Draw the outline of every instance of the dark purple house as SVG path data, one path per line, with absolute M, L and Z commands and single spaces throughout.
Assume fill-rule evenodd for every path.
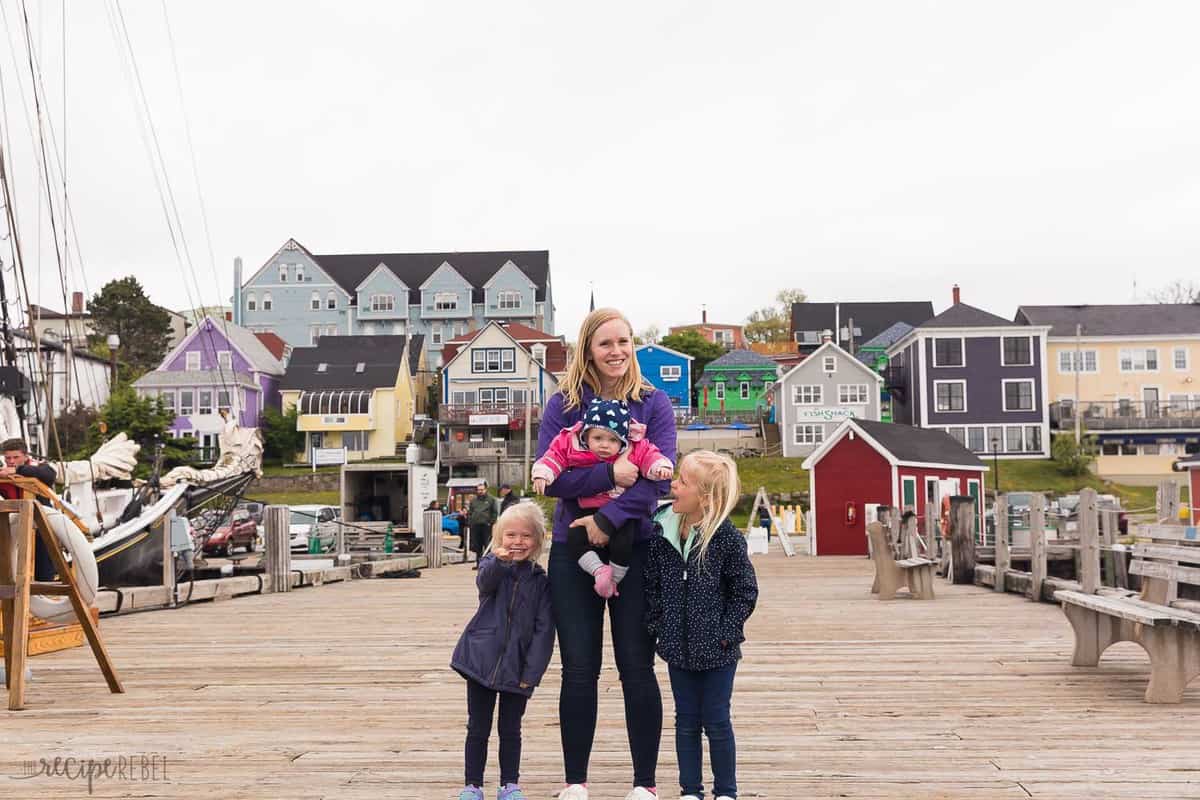
M 252 332 L 230 322 L 208 316 L 167 355 L 159 367 L 135 381 L 134 386 L 140 396 L 160 396 L 177 414 L 171 431 L 174 437 L 194 436 L 202 450 L 214 453 L 223 421 L 219 414 L 222 409 L 229 410 L 243 427 L 257 427 L 263 410 L 268 407 L 280 408 L 279 381 L 285 370 L 282 364 Z
M 959 291 L 955 286 L 953 306 L 915 328 L 888 349 L 889 365 L 885 381 L 893 399 L 893 423 L 944 430 L 973 452 L 1012 458 L 1048 458 L 1050 451 L 1046 350 L 1047 327 L 1021 325 L 960 302 Z

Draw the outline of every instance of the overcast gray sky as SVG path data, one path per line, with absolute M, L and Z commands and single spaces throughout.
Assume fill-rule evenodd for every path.
M 624 308 L 638 329 L 697 320 L 703 303 L 714 321 L 739 322 L 783 287 L 800 287 L 816 300 L 932 299 L 940 312 L 958 281 L 965 301 L 1009 317 L 1020 303 L 1128 302 L 1175 279 L 1196 276 L 1200 253 L 1200 66 L 1198 3 L 1006 2 L 561 3 L 168 2 L 185 103 L 180 107 L 161 2 L 121 2 L 198 279 L 183 281 L 151 169 L 113 0 L 67 3 L 65 120 L 63 96 L 63 24 L 61 3 L 32 4 L 29 17 L 57 142 L 66 141 L 67 182 L 86 278 L 72 265 L 70 285 L 93 293 L 108 279 L 135 273 L 157 302 L 176 308 L 229 298 L 234 255 L 256 269 L 290 236 L 317 252 L 549 249 L 560 333 L 573 337 L 594 283 L 597 302 Z M 32 105 L 19 4 L 2 0 L 9 53 L 0 58 L 25 251 L 46 305 L 61 307 L 44 207 L 39 218 L 28 114 Z M 211 230 L 213 273 L 185 139 L 186 109 Z

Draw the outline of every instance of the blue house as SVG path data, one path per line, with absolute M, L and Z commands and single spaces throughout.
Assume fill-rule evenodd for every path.
M 436 367 L 445 343 L 493 322 L 515 322 L 552 333 L 555 326 L 548 251 L 511 251 L 439 253 L 315 254 L 291 238 L 251 276 L 243 281 L 240 260 L 235 260 L 234 321 L 255 332 L 272 332 L 294 347 L 315 346 L 320 337 L 373 334 L 422 336 L 429 366 Z
M 657 344 L 646 344 L 636 349 L 635 353 L 642 374 L 650 383 L 667 394 L 676 408 L 689 409 L 692 405 L 692 379 L 691 368 L 693 357 Z

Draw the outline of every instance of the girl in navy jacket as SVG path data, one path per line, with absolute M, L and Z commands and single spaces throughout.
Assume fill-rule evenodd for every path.
M 483 800 L 482 785 L 494 709 L 499 696 L 499 741 L 500 777 L 499 800 L 525 800 L 518 783 L 521 748 L 521 720 L 529 697 L 547 669 L 553 648 L 554 630 L 547 573 L 537 562 L 545 536 L 545 519 L 539 507 L 532 503 L 518 503 L 501 514 L 493 529 L 492 552 L 480 562 L 476 580 L 481 604 L 457 643 L 450 666 L 467 679 L 468 727 L 465 749 L 465 783 L 458 800 Z
M 672 484 L 674 501 L 654 517 L 662 535 L 652 539 L 646 569 L 647 627 L 656 640 L 656 651 L 667 662 L 676 711 L 676 747 L 683 800 L 703 798 L 701 728 L 708 737 L 713 776 L 713 794 L 720 800 L 736 798 L 736 749 L 730 714 L 732 687 L 744 637 L 743 626 L 755 608 L 758 593 L 755 573 L 748 557 L 745 539 L 727 518 L 741 493 L 735 464 L 728 457 L 708 451 L 693 451 L 681 460 L 678 477 Z

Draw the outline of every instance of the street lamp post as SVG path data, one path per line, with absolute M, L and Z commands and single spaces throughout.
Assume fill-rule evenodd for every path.
M 998 466 L 998 456 L 1000 444 L 999 436 L 991 438 L 991 446 L 993 457 L 994 489 L 995 496 L 998 498 L 999 494 Z
M 106 342 L 110 352 L 110 368 L 111 372 L 110 383 L 110 395 L 116 388 L 118 374 L 117 357 L 117 351 L 120 345 L 120 337 L 116 334 L 109 334 L 106 339 Z

